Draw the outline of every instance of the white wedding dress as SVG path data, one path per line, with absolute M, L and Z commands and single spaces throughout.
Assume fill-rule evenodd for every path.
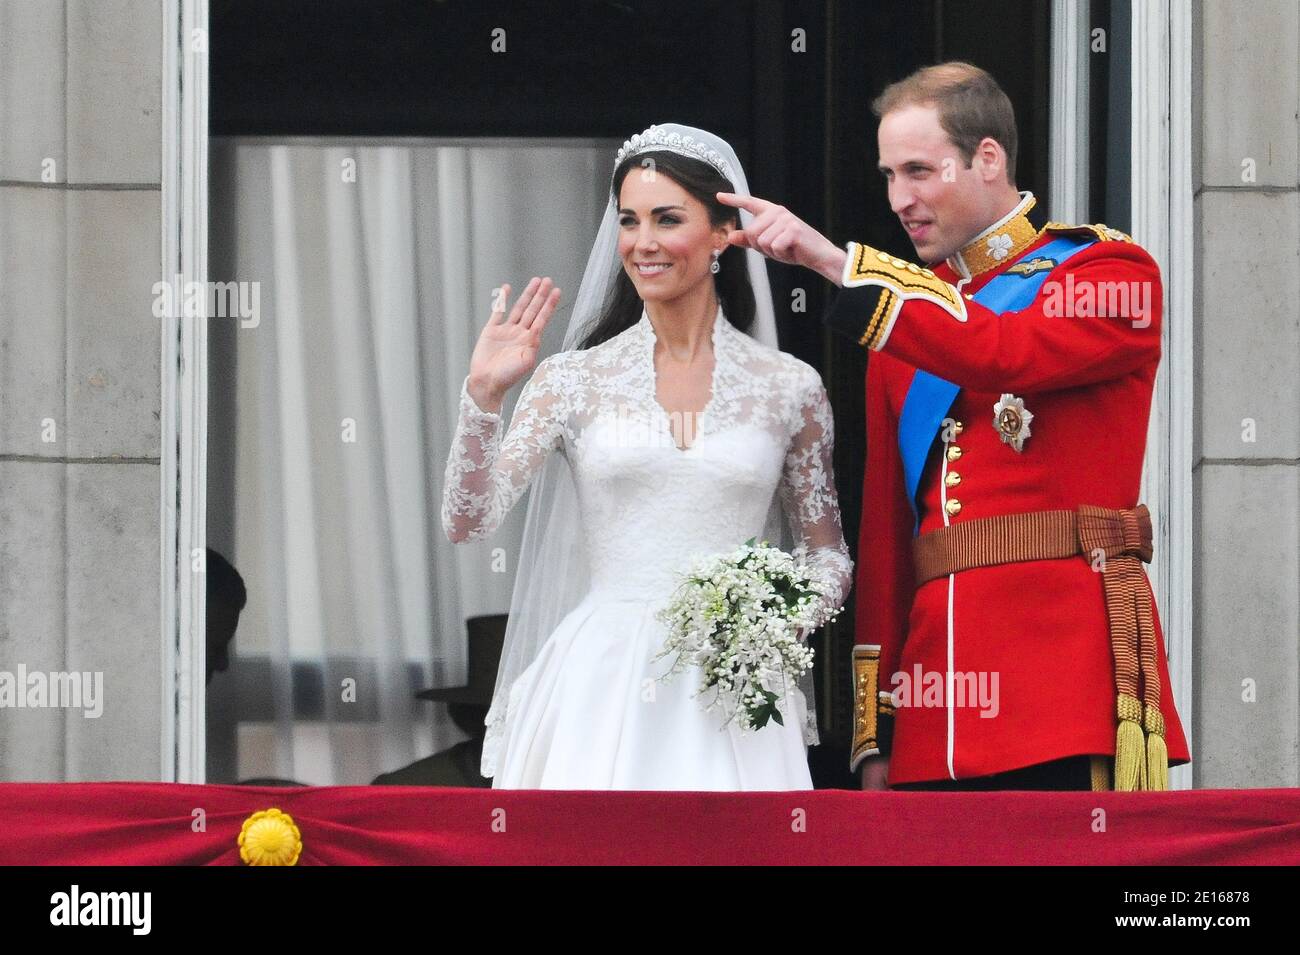
M 774 492 L 778 492 L 800 552 L 815 569 L 830 605 L 840 607 L 850 585 L 852 567 L 843 538 L 832 472 L 833 419 L 819 375 L 805 362 L 760 344 L 731 325 L 719 309 L 712 334 L 715 359 L 711 396 L 684 451 L 675 445 L 668 414 L 655 399 L 654 329 L 644 311 L 638 324 L 592 349 L 561 352 L 541 362 L 523 391 L 503 440 L 500 416 L 480 410 L 462 386 L 458 425 L 447 467 L 441 520 L 451 540 L 477 540 L 494 531 L 551 452 L 564 455 L 574 477 L 591 566 L 590 588 L 578 606 L 565 617 L 509 691 L 509 708 L 493 783 L 496 788 L 672 790 L 795 790 L 812 788 L 806 755 L 804 696 L 792 682 L 781 705 L 785 723 L 745 731 L 697 697 L 700 669 L 692 667 L 661 683 L 672 658 L 656 659 L 667 631 L 653 616 L 670 598 L 692 556 L 730 551 L 751 537 L 761 537 Z

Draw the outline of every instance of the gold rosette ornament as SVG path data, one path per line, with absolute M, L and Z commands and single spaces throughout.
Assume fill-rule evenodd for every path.
M 1005 392 L 994 406 L 994 426 L 1004 443 L 1008 444 L 1018 453 L 1022 452 L 1024 442 L 1031 434 L 1029 426 L 1035 416 L 1025 408 L 1023 399 Z
M 291 866 L 296 864 L 303 848 L 300 831 L 291 817 L 277 808 L 254 812 L 244 822 L 238 838 L 241 859 L 246 865 L 265 866 L 278 865 Z

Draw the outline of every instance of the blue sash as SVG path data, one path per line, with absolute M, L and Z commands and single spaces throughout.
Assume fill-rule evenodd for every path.
M 943 422 L 960 389 L 957 385 L 917 368 L 909 386 L 899 420 L 898 437 L 908 498 L 915 518 L 914 534 L 919 533 L 919 515 L 916 498 L 922 472 Z M 1019 261 L 1050 260 L 1050 266 L 1023 274 L 1003 270 L 971 297 L 973 301 L 998 314 L 1024 309 L 1030 305 L 1054 267 L 1097 240 L 1072 235 L 1063 236 L 1026 254 Z

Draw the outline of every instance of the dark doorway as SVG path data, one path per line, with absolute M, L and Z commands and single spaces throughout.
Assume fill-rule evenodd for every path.
M 676 121 L 712 130 L 730 141 L 747 169 L 753 193 L 782 202 L 839 242 L 854 238 L 905 256 L 913 251 L 890 211 L 875 164 L 875 125 L 869 102 L 885 85 L 930 62 L 964 58 L 996 75 L 1015 105 L 1020 131 L 1019 187 L 1047 197 L 1049 5 L 1035 0 L 916 0 L 906 3 L 794 0 L 577 0 L 568 4 L 461 0 L 414 4 L 406 0 L 296 0 L 271 4 L 250 0 L 213 0 L 211 7 L 211 135 L 602 137 L 621 139 L 655 122 Z M 836 467 L 847 541 L 856 550 L 865 442 L 862 424 L 865 355 L 828 337 L 819 320 L 831 287 L 787 266 L 769 265 L 783 348 L 819 368 L 830 391 L 837 419 Z M 823 743 L 809 752 L 817 787 L 857 787 L 846 768 L 851 709 L 848 659 L 853 642 L 851 605 L 818 643 L 819 711 Z

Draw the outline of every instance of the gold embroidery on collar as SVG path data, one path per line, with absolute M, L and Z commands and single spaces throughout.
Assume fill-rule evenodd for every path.
M 1027 215 L 1037 202 L 1036 197 L 1031 196 L 1013 217 L 998 227 L 983 234 L 963 248 L 954 258 L 964 265 L 972 278 L 1012 261 L 1027 249 L 1042 234 L 1030 222 Z M 954 271 L 962 271 L 954 266 Z

